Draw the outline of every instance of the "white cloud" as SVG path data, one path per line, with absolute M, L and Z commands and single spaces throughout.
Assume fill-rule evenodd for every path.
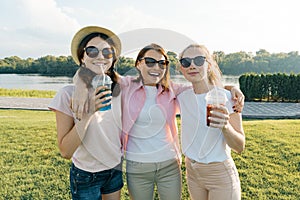
M 54 0 L 45 0 L 41 1 L 37 0 L 15 0 L 6 5 L 7 12 L 13 13 L 14 18 L 8 18 L 0 24 L 2 30 L 0 34 L 1 38 L 4 39 L 1 45 L 2 47 L 0 51 L 0 57 L 5 57 L 15 55 L 26 58 L 29 57 L 38 57 L 51 54 L 54 55 L 63 55 L 69 52 L 69 42 L 74 32 L 80 28 L 80 26 L 75 19 L 68 16 L 62 9 L 58 8 Z
M 55 34 L 61 34 L 65 35 L 75 32 L 73 31 L 80 27 L 76 20 L 70 17 L 61 10 L 63 9 L 57 7 L 55 0 L 42 0 L 44 1 L 36 0 L 22 0 L 23 5 L 24 13 L 28 18 L 28 23 L 26 28 L 30 29 L 35 29 L 43 34 L 43 32 L 49 32 Z
M 153 28 L 158 27 L 162 28 L 163 27 L 167 24 L 166 20 L 156 15 L 151 15 L 151 13 L 147 13 L 140 11 L 142 10 L 137 9 L 133 6 L 120 6 L 122 7 L 115 8 L 112 13 L 108 16 L 108 20 L 111 21 L 112 24 L 116 24 L 115 30 L 118 32 L 122 32 L 141 28 Z
M 298 23 L 300 16 L 298 11 L 297 0 L 287 0 L 283 3 L 278 0 L 256 0 L 248 1 L 232 0 L 224 1 L 220 0 L 202 1 L 186 0 L 184 3 L 178 0 L 167 1 L 155 0 L 148 2 L 135 0 L 127 1 L 112 0 L 105 3 L 98 0 L 81 1 L 63 0 L 3 0 L 0 7 L 0 35 L 1 41 L 0 58 L 15 55 L 22 57 L 39 57 L 45 55 L 70 55 L 70 42 L 75 32 L 84 26 L 91 25 L 103 26 L 119 34 L 137 29 L 148 28 L 168 29 L 183 34 L 199 43 L 205 44 L 212 51 L 235 52 L 241 50 L 254 52 L 262 48 L 272 52 L 284 52 L 300 50 L 300 30 Z

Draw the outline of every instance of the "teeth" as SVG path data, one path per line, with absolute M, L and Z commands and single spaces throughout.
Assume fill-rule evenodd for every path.
M 155 76 L 159 76 L 161 74 L 157 73 L 151 72 L 148 74 Z
M 103 67 L 105 65 L 102 63 L 95 63 L 94 65 L 102 67 L 101 66 Z

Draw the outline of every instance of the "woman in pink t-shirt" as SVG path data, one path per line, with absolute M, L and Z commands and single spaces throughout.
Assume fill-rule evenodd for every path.
M 121 97 L 117 82 L 117 77 L 114 71 L 114 65 L 121 51 L 121 44 L 119 38 L 111 31 L 101 27 L 93 26 L 89 26 L 83 28 L 77 32 L 73 38 L 71 46 L 72 55 L 74 60 L 80 67 L 74 79 L 75 85 L 68 85 L 62 88 L 53 99 L 49 106 L 51 110 L 55 111 L 56 117 L 58 145 L 62 156 L 67 159 L 72 158 L 72 165 L 70 171 L 70 184 L 72 199 L 112 199 L 119 200 L 121 188 L 123 187 L 122 170 L 121 129 Z M 106 88 L 106 86 L 101 86 L 95 89 L 91 87 L 92 78 L 99 74 L 103 74 L 103 72 L 110 77 L 113 82 L 111 88 Z M 85 104 L 75 101 L 79 99 L 71 99 L 75 95 L 83 95 L 85 94 L 89 95 L 82 98 L 84 101 L 89 100 L 89 107 L 79 107 Z M 98 111 L 98 109 L 105 107 L 111 104 L 112 100 L 112 108 L 105 111 Z M 81 94 L 75 93 L 83 90 L 86 92 Z M 77 112 L 78 109 L 86 111 L 81 113 Z M 107 97 L 112 92 L 109 90 L 113 90 L 112 97 Z M 103 92 L 99 90 L 110 89 Z

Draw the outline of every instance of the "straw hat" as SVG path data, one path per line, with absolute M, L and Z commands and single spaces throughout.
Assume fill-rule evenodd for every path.
M 110 38 L 112 39 L 115 45 L 116 53 L 116 57 L 120 57 L 119 56 L 121 52 L 121 42 L 119 38 L 116 34 L 109 30 L 105 28 L 97 26 L 88 26 L 79 30 L 74 36 L 71 43 L 71 53 L 75 63 L 80 64 L 79 58 L 78 57 L 77 52 L 79 45 L 86 36 L 92 33 L 101 33 L 105 34 Z

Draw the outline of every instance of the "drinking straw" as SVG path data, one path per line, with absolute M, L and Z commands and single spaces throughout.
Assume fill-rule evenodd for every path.
M 100 65 L 100 66 L 103 77 L 102 84 L 103 86 L 105 83 L 105 75 L 103 67 L 103 64 Z

